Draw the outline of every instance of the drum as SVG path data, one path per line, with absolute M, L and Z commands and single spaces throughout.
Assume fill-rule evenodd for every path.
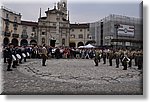
M 29 58 L 30 55 L 27 51 L 27 55 Z
M 17 58 L 20 59 L 21 59 L 21 56 L 18 54 L 16 54 Z
M 13 54 L 12 57 L 13 61 L 16 61 L 16 58 Z
M 26 55 L 23 53 L 22 54 L 22 55 L 25 59 Z
M 102 54 L 100 54 L 99 56 L 101 59 Z

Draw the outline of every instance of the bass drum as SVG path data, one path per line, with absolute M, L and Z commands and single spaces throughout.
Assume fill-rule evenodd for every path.
M 13 61 L 16 61 L 17 60 L 15 56 L 13 54 L 12 57 Z
M 26 55 L 23 53 L 22 54 L 22 55 L 25 59 Z
M 30 55 L 27 51 L 27 55 L 29 58 Z
M 17 58 L 20 59 L 21 59 L 21 56 L 18 54 L 16 54 Z

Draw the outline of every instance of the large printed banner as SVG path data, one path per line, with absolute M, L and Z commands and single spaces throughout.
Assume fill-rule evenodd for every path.
M 118 29 L 118 36 L 129 36 L 133 37 L 134 35 L 134 30 L 135 30 L 134 26 L 128 25 L 123 25 L 121 23 Z

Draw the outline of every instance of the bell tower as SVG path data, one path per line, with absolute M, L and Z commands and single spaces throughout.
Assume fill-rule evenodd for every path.
M 67 19 L 67 0 L 59 0 L 61 1 L 57 3 L 57 7 L 59 11 L 61 11 L 64 15 L 64 19 Z

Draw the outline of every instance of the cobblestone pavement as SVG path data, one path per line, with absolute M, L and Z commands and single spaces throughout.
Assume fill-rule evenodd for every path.
M 119 67 L 121 68 L 115 68 L 115 61 L 113 66 L 109 66 L 108 64 L 104 65 L 100 62 L 98 67 L 94 66 L 94 64 L 93 60 L 85 59 L 53 59 L 47 60 L 47 66 L 41 66 L 41 59 L 28 59 L 28 62 L 21 64 L 18 68 L 11 72 L 7 72 L 6 69 L 6 65 L 4 65 L 3 76 L 3 94 L 102 94 L 100 95 L 107 94 L 132 94 L 136 95 L 143 94 L 142 73 L 142 71 L 138 70 L 134 65 L 132 68 L 128 68 L 128 70 L 123 70 L 122 66 Z

